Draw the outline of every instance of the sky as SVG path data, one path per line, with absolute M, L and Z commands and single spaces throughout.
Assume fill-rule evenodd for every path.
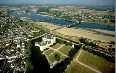
M 115 0 L 0 0 L 0 4 L 65 4 L 63 5 L 68 4 L 81 5 L 115 5 Z

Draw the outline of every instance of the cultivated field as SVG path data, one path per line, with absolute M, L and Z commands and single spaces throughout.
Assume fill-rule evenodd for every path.
M 102 58 L 95 55 L 93 55 L 93 54 L 83 50 L 78 59 L 79 61 L 93 68 L 102 72 L 103 73 L 114 73 L 114 69 L 115 71 L 114 67 L 115 68 L 113 63 L 111 63 Z
M 71 50 L 71 46 L 67 45 L 63 46 L 63 47 L 59 49 L 59 51 L 66 55 L 68 55 L 70 50 Z
M 75 61 L 74 60 L 66 70 L 65 73 L 95 73 L 95 72 L 79 64 L 79 63 Z

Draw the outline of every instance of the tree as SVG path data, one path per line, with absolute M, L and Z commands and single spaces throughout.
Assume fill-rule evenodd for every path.
M 112 44 L 115 45 L 115 43 L 116 42 L 112 41 L 108 44 Z
M 55 54 L 55 59 L 56 61 L 60 61 L 61 58 L 60 57 L 58 54 Z
M 86 43 L 86 38 L 81 38 L 78 40 L 82 43 Z
M 33 70 L 33 66 L 30 60 L 31 50 L 30 49 L 32 46 L 31 41 L 26 42 L 25 40 L 26 46 L 25 45 L 26 53 L 27 54 L 25 54 L 27 58 L 26 59 L 26 69 L 27 73 L 28 73 L 28 72 Z

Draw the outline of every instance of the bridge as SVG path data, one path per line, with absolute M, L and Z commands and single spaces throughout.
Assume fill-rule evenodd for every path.
M 54 19 L 55 18 L 50 18 L 52 19 L 48 18 L 46 19 L 36 19 L 36 21 L 49 21 Z
M 57 29 L 66 28 L 64 27 L 68 28 L 72 27 L 81 23 L 82 22 L 77 22 L 79 23 L 68 24 L 70 25 L 64 25 L 58 28 L 51 30 L 51 32 L 57 30 Z

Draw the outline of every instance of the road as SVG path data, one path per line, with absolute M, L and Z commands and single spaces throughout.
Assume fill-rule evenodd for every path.
M 81 65 L 92 70 L 97 73 L 103 73 L 101 72 L 100 71 L 93 68 L 79 61 L 78 59 L 82 52 L 82 49 L 80 49 L 78 56 L 77 55 L 76 59 L 73 59 L 76 61 Z

